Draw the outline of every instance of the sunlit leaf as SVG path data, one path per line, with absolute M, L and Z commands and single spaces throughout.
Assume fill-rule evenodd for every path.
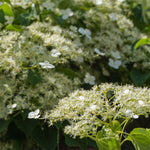
M 97 133 L 96 142 L 99 149 L 100 150 L 121 150 L 121 148 L 120 141 L 116 139 L 116 138 L 113 133 L 111 136 L 107 136 L 105 131 L 103 129 L 101 130 Z
M 11 7 L 8 3 L 4 3 L 4 4 L 0 6 L 0 9 L 2 9 L 5 15 L 12 16 L 14 16 L 14 14 Z
M 127 139 L 131 141 L 133 144 L 136 150 L 149 150 L 150 148 L 150 130 L 142 128 L 137 128 L 133 129 L 133 131 L 131 131 Z
M 149 45 L 150 45 L 150 38 L 144 38 L 146 39 L 142 39 L 136 42 L 134 46 L 134 50 L 135 50 L 141 46 L 146 44 Z
M 23 30 L 23 28 L 21 26 L 17 25 L 9 24 L 11 25 L 6 26 L 6 29 L 9 30 L 13 31 L 22 32 Z

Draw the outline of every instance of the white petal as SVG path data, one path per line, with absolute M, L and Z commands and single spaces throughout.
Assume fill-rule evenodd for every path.
M 139 117 L 139 116 L 135 114 L 131 116 L 133 117 L 131 118 L 138 119 Z
M 125 115 L 130 115 L 134 112 L 133 111 L 128 109 L 128 111 L 127 109 L 125 113 L 127 114 Z
M 29 119 L 34 118 L 35 114 L 34 116 L 34 112 L 30 112 L 28 115 L 28 117 Z
M 80 101 L 81 100 L 84 100 L 85 99 L 84 96 L 79 96 Z
M 137 102 L 141 105 L 144 105 L 144 102 L 141 100 L 140 100 Z
M 122 93 L 125 94 L 129 94 L 131 92 L 129 91 L 131 90 L 127 89 Z
M 36 119 L 40 117 L 40 115 L 38 115 L 34 117 Z
M 40 111 L 39 109 L 36 109 L 34 112 L 35 115 L 38 115 Z
M 79 29 L 79 32 L 82 34 L 84 34 L 85 31 L 84 30 L 81 26 Z
M 12 107 L 12 108 L 16 108 L 17 104 L 13 104 Z
M 93 105 L 89 108 L 92 110 L 95 110 L 97 107 L 97 105 Z

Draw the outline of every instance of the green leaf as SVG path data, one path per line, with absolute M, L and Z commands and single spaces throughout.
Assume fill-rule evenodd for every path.
M 101 130 L 97 133 L 96 142 L 99 149 L 100 150 L 121 150 L 121 148 L 120 141 L 116 139 L 116 136 L 115 138 L 114 134 L 107 136 L 105 131 L 104 130 L 103 128 L 102 130 Z
M 138 86 L 142 86 L 150 76 L 150 72 L 146 72 L 146 73 L 142 71 L 137 69 L 133 69 L 130 74 L 130 76 L 133 82 Z
M 150 52 L 144 52 L 148 60 L 149 62 L 150 60 Z
M 147 38 L 139 40 L 135 43 L 134 47 L 134 51 L 135 50 L 141 46 L 146 44 L 150 45 L 150 38 Z
M 0 23 L 4 24 L 5 23 L 5 19 L 3 10 L 1 8 L 0 11 Z
M 69 0 L 65 1 L 67 0 L 62 0 L 59 4 L 59 6 L 58 7 L 62 9 L 72 8 L 70 7 L 73 5 L 72 0 Z
M 10 4 L 11 4 L 10 0 L 0 0 L 0 2 L 6 2 Z
M 79 76 L 78 75 L 78 74 L 72 70 L 68 68 L 56 67 L 56 71 L 62 73 L 66 75 L 70 78 L 72 79 Z
M 0 120 L 0 132 L 1 132 L 8 127 L 8 126 L 10 122 L 10 120 Z
M 38 71 L 34 70 L 29 70 L 27 79 L 27 83 L 28 81 L 31 85 L 32 86 L 34 87 L 35 85 L 41 82 L 41 77 Z
M 149 150 L 150 148 L 150 130 L 141 128 L 136 128 L 132 130 L 128 136 L 127 140 L 130 140 L 133 144 L 136 150 Z
M 42 128 L 37 127 L 37 129 L 36 127 L 32 133 L 32 139 L 40 146 L 42 150 L 55 150 L 55 149 L 57 145 L 57 130 L 55 128 L 51 127 L 44 128 L 44 130 L 40 129 Z
M 17 25 L 9 24 L 11 25 L 6 26 L 7 31 L 8 30 L 20 32 L 23 32 L 23 28 L 21 26 Z
M 13 150 L 22 150 L 23 146 L 23 141 L 18 140 L 16 141 L 15 141 L 13 146 Z
M 87 146 L 86 139 L 80 139 L 77 137 L 74 139 L 69 136 L 70 135 L 65 135 L 65 142 L 67 146 L 72 147 L 78 147 L 82 149 L 83 150 L 87 150 Z
M 2 9 L 5 15 L 12 16 L 14 16 L 14 14 L 11 7 L 8 3 L 4 3 L 4 4 L 0 6 L 0 9 Z
M 36 20 L 34 12 L 32 10 L 28 8 L 27 10 L 21 9 L 23 8 L 17 7 L 19 8 L 15 8 L 17 9 L 13 12 L 15 12 L 15 16 L 16 16 L 14 20 L 14 23 L 17 24 L 27 26 L 31 24 L 34 20 Z
M 113 121 L 112 122 L 111 129 L 114 133 L 118 131 L 121 131 L 121 125 L 119 121 L 115 120 Z
M 30 137 L 31 136 L 33 131 L 37 125 L 38 121 L 34 119 L 28 119 L 24 120 L 20 119 L 15 119 L 14 121 L 18 128 L 23 132 L 24 132 L 27 137 Z

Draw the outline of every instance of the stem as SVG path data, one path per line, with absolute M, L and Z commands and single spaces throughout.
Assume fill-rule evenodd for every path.
M 128 134 L 126 132 L 123 132 L 127 124 L 130 119 L 130 118 L 126 120 L 125 119 L 125 123 L 122 129 L 121 136 L 120 137 L 120 141 L 121 141 L 123 134 L 123 133 L 126 134 L 124 133 Z
M 127 138 L 125 139 L 121 142 L 121 146 L 125 141 L 129 140 Z
M 86 136 L 90 138 L 95 141 L 97 141 L 95 140 L 97 139 L 92 136 L 88 135 Z
M 60 135 L 59 132 L 59 128 L 57 128 L 58 133 L 57 134 L 57 150 L 59 150 L 59 139 Z
M 142 3 L 142 12 L 143 18 L 146 24 L 148 24 L 148 21 L 146 17 L 146 12 L 147 6 L 146 8 L 147 4 L 147 0 L 143 0 Z
M 109 123 L 103 121 L 98 118 L 96 118 L 101 124 L 106 125 Z

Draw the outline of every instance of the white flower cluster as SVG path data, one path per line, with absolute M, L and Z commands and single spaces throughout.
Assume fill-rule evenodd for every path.
M 113 120 L 124 117 L 129 118 L 138 119 L 139 115 L 144 115 L 147 117 L 150 112 L 150 89 L 144 88 L 137 88 L 132 86 L 126 85 L 128 86 L 118 86 L 111 84 L 102 84 L 98 86 L 94 86 L 92 90 L 88 91 L 76 91 L 73 93 L 68 97 L 61 100 L 60 101 L 57 107 L 53 110 L 51 112 L 49 119 L 53 122 L 57 121 L 68 120 L 70 124 L 70 125 L 66 126 L 65 128 L 65 132 L 74 136 L 86 137 L 88 134 L 91 135 L 95 136 L 97 131 L 97 128 L 102 126 L 104 121 L 105 122 L 106 122 L 110 119 L 114 119 Z M 113 91 L 114 93 L 112 95 L 108 96 L 109 91 Z
M 150 68 L 150 63 L 145 59 L 145 55 L 142 49 L 134 52 L 131 57 L 131 47 L 132 43 L 142 37 L 147 37 L 143 34 L 134 26 L 132 21 L 125 16 L 120 8 L 121 2 L 126 3 L 121 0 L 116 0 L 112 1 L 108 0 L 74 0 L 74 3 L 66 6 L 61 6 L 62 1 L 42 0 L 30 0 L 12 0 L 11 2 L 14 9 L 21 7 L 25 9 L 29 8 L 34 10 L 37 3 L 40 6 L 39 11 L 44 12 L 45 15 L 41 23 L 38 18 L 39 16 L 35 12 L 35 21 L 29 25 L 22 27 L 24 32 L 10 31 L 4 29 L 0 31 L 0 70 L 3 70 L 4 74 L 0 77 L 2 87 L 0 90 L 1 96 L 4 101 L 0 107 L 3 112 L 1 116 L 5 114 L 6 110 L 3 110 L 6 104 L 9 104 L 10 97 L 12 97 L 12 104 L 18 104 L 15 109 L 22 108 L 30 108 L 36 110 L 36 105 L 32 104 L 31 100 L 34 99 L 40 104 L 41 108 L 49 109 L 58 102 L 59 99 L 67 95 L 78 87 L 81 82 L 86 84 L 95 85 L 97 81 L 100 81 L 105 76 L 111 76 L 111 71 L 110 67 L 116 69 L 120 67 L 126 68 L 126 63 L 136 63 L 140 62 L 141 67 L 146 68 Z M 31 81 L 27 84 L 23 84 L 28 79 L 33 81 L 33 77 L 39 77 L 33 74 L 31 79 L 28 78 L 29 70 L 36 70 L 42 78 L 39 84 L 35 85 L 35 89 L 28 87 Z M 62 71 L 64 66 L 67 71 L 70 70 L 67 73 Z M 91 104 L 90 108 L 94 108 L 96 104 Z M 73 74 L 73 78 L 72 76 L 68 78 L 68 74 Z M 56 15 L 56 17 L 52 17 L 52 13 Z M 97 62 L 96 66 L 99 69 L 93 67 Z M 85 8 L 87 3 L 88 5 L 88 9 Z M 104 10 L 105 11 L 101 11 L 100 7 Z M 81 11 L 84 7 L 85 11 Z M 7 20 L 11 22 L 11 18 Z M 9 85 L 6 89 L 5 85 Z

